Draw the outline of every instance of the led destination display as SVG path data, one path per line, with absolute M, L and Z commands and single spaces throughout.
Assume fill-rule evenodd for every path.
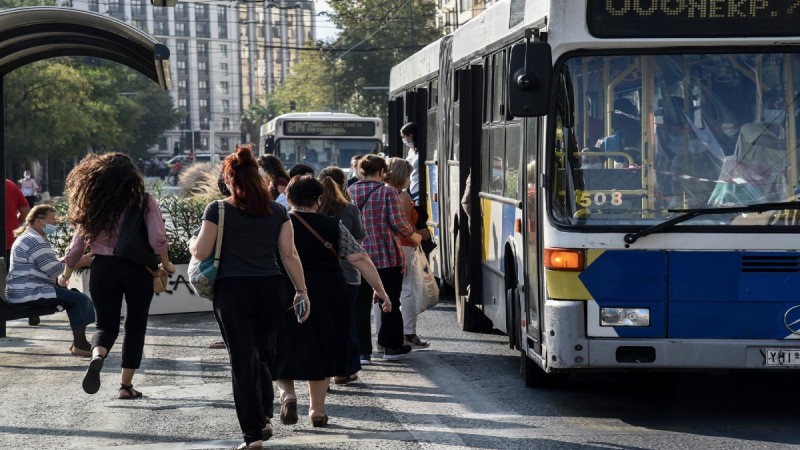
M 369 137 L 374 135 L 376 131 L 375 123 L 367 121 L 306 121 L 286 120 L 283 124 L 283 131 L 285 136 L 358 136 Z
M 627 37 L 648 38 L 776 36 L 800 35 L 800 0 L 592 0 L 588 2 L 587 21 L 590 34 L 602 38 L 623 38 Z

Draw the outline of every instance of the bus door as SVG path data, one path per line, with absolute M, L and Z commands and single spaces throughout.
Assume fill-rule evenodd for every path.
M 438 166 L 439 150 L 439 129 L 442 125 L 438 112 L 438 79 L 434 79 L 429 84 L 427 108 L 425 112 L 426 124 L 424 128 L 425 144 L 424 149 L 419 154 L 419 161 L 421 168 L 419 180 L 421 193 L 419 203 L 422 208 L 427 212 L 428 220 L 426 225 L 432 232 L 432 240 L 438 246 L 444 247 L 442 240 L 441 229 L 445 221 L 440 215 L 440 201 L 438 180 L 439 174 Z M 442 262 L 436 253 L 432 253 L 429 257 L 429 264 L 435 276 L 442 278 L 443 271 Z M 422 192 L 427 193 L 422 196 Z
M 390 150 L 386 153 L 394 153 L 393 149 L 402 149 L 403 147 L 402 140 L 400 136 L 400 130 L 403 125 L 403 114 L 404 102 L 402 96 L 397 98 L 390 100 L 388 106 L 388 123 L 385 131 L 388 133 L 387 143 Z M 403 151 L 401 150 L 396 152 L 399 153 Z
M 522 317 L 525 321 L 524 329 L 525 337 L 529 342 L 527 347 L 532 348 L 537 354 L 541 354 L 541 341 L 542 318 L 540 313 L 543 309 L 540 278 L 542 275 L 539 269 L 542 263 L 540 253 L 542 249 L 540 243 L 539 220 L 540 214 L 538 192 L 538 155 L 541 154 L 542 118 L 531 117 L 526 119 L 525 133 L 523 153 L 523 161 L 525 165 L 525 202 L 524 253 L 527 281 L 523 297 L 524 309 Z

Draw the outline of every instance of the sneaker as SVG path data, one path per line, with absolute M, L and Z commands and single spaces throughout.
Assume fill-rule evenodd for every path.
M 408 345 L 404 345 L 399 348 L 395 349 L 386 348 L 383 359 L 388 360 L 395 360 L 400 359 L 406 356 L 413 349 Z
M 371 355 L 360 355 L 360 364 L 363 365 L 371 365 Z
M 430 343 L 426 341 L 422 341 L 416 334 L 412 335 L 405 335 L 405 344 L 410 346 L 410 347 L 415 350 L 426 349 L 430 347 Z

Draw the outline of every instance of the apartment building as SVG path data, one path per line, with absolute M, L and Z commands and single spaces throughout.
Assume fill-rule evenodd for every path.
M 180 1 L 175 7 L 153 7 L 149 0 L 71 0 L 71 7 L 111 16 L 151 34 L 170 48 L 174 87 L 170 93 L 178 110 L 186 117 L 177 128 L 165 132 L 154 152 L 171 155 L 176 149 L 228 153 L 237 143 L 247 140 L 257 140 L 257 136 L 243 136 L 239 126 L 243 111 L 252 103 L 265 103 L 267 93 L 285 80 L 301 46 L 315 37 L 313 0 L 281 1 L 237 0 Z

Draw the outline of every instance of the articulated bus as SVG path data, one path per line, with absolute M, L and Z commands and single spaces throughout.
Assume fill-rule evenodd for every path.
M 350 159 L 355 155 L 382 152 L 384 136 L 382 120 L 378 118 L 362 117 L 354 114 L 327 112 L 306 112 L 304 113 L 289 113 L 278 116 L 261 126 L 259 142 L 259 155 L 272 154 L 277 155 L 288 169 L 298 163 L 304 163 L 310 165 L 317 171 L 329 166 L 337 166 L 348 172 L 350 165 Z
M 800 368 L 800 264 L 798 214 L 798 99 L 800 84 L 800 5 L 794 1 L 502 0 L 480 15 L 391 69 L 388 131 L 391 149 L 401 148 L 397 130 L 407 120 L 420 124 L 420 171 L 427 176 L 423 201 L 429 211 L 437 245 L 434 271 L 455 289 L 457 319 L 465 331 L 491 327 L 507 333 L 510 346 L 521 351 L 521 372 L 528 386 L 545 386 L 578 371 L 790 369 Z

